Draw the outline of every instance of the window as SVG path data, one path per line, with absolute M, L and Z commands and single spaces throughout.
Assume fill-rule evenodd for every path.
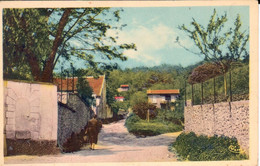
M 165 100 L 170 101 L 171 99 L 171 95 L 166 95 L 165 98 Z

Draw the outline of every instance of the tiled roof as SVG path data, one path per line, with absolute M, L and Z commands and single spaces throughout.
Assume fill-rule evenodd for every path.
M 122 96 L 117 96 L 113 98 L 117 99 L 115 100 L 120 99 L 124 99 L 124 97 Z
M 105 80 L 105 76 L 100 76 L 98 77 L 100 78 L 96 79 L 93 77 L 87 77 L 87 81 L 88 79 L 89 84 L 92 88 L 94 93 L 98 96 L 102 95 L 101 94 L 102 88 Z
M 62 87 L 61 84 L 61 79 L 59 78 L 55 78 L 53 79 L 53 83 L 56 84 L 59 91 L 61 90 L 64 91 L 68 91 L 66 90 L 71 91 L 73 90 L 72 86 L 73 88 L 73 78 L 71 77 L 69 78 L 65 79 L 67 78 L 62 79 Z M 78 81 L 78 78 L 76 77 L 74 77 L 74 90 L 76 90 L 76 86 Z
M 128 85 L 122 85 L 119 87 L 124 88 L 128 88 L 130 86 Z
M 94 94 L 97 94 L 95 95 L 100 96 L 101 94 L 102 88 L 105 80 L 105 76 L 98 76 L 100 77 L 96 79 L 93 77 L 86 77 L 87 81 L 88 81 L 90 86 L 93 90 Z M 61 84 L 61 79 L 59 78 L 55 78 L 53 79 L 53 83 L 57 85 L 59 92 L 60 90 L 65 91 L 72 91 L 73 89 L 73 79 L 71 76 L 70 78 L 64 79 L 62 79 L 62 87 Z M 74 77 L 74 90 L 77 90 L 76 86 L 78 81 L 78 78 L 76 77 Z
M 180 94 L 179 89 L 171 89 L 169 90 L 147 90 L 147 94 L 179 94 L 179 92 Z

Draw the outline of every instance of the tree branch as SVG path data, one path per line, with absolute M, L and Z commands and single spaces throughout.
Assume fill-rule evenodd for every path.
M 56 35 L 54 42 L 53 40 L 53 45 L 52 50 L 46 63 L 46 65 L 43 70 L 42 81 L 47 82 L 49 82 L 52 78 L 53 64 L 57 50 L 60 45 L 62 41 L 62 33 L 66 25 L 70 14 L 72 9 L 68 8 L 67 10 L 66 8 L 59 22 L 59 24 Z

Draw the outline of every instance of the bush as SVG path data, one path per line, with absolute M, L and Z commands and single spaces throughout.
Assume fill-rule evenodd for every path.
M 137 103 L 135 106 L 134 104 L 133 111 L 136 115 L 137 115 L 142 119 L 146 119 L 147 117 L 147 111 L 150 110 L 149 115 L 150 118 L 152 119 L 156 117 L 157 115 L 156 106 L 150 103 L 144 102 L 141 102 Z
M 181 157 L 181 158 L 185 160 L 196 161 L 204 161 L 225 160 L 239 160 L 248 159 L 248 157 L 244 154 L 240 153 L 240 146 L 239 146 L 236 138 L 230 138 L 223 136 L 220 137 L 216 136 L 212 137 L 202 136 L 197 136 L 192 132 L 187 134 L 183 133 L 177 137 L 176 141 L 173 143 L 173 147 Z
M 169 123 L 173 123 L 177 125 L 182 125 L 182 119 L 177 118 L 176 115 L 175 109 L 174 111 L 171 110 L 157 109 L 158 114 L 156 118 L 157 121 L 159 122 L 163 122 L 169 124 Z
M 139 135 L 146 136 L 152 136 L 170 132 L 182 131 L 182 126 L 173 124 L 174 123 L 167 124 L 154 120 L 149 122 L 149 123 L 145 120 L 143 120 L 138 116 L 135 114 L 131 114 L 126 120 L 125 126 L 126 126 L 129 132 L 135 134 L 133 135 L 141 136 Z
M 126 111 L 127 109 L 128 111 L 129 106 L 129 102 L 127 101 L 122 101 L 124 102 L 118 101 L 113 101 L 115 102 L 111 103 L 111 108 L 114 113 L 117 114 L 120 109 L 122 109 Z

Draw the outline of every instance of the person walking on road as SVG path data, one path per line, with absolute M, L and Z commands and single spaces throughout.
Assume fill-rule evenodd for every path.
M 94 115 L 92 119 L 90 120 L 89 120 L 85 134 L 87 134 L 90 144 L 90 149 L 94 150 L 95 148 L 95 144 L 97 144 L 98 138 L 98 134 L 102 127 L 102 122 L 99 120 L 97 120 L 97 115 Z

